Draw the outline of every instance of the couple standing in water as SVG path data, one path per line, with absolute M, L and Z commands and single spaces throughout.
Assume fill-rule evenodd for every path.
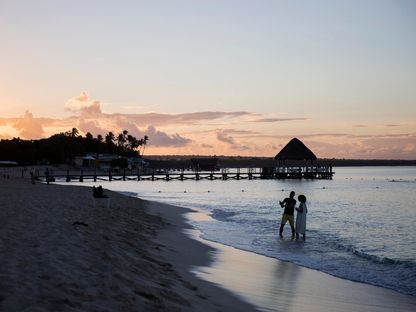
M 306 229 L 306 213 L 307 215 L 306 197 L 303 195 L 299 195 L 298 199 L 300 203 L 299 207 L 296 208 L 296 200 L 294 199 L 295 193 L 294 191 L 291 191 L 290 196 L 282 201 L 279 201 L 281 207 L 284 208 L 279 234 L 280 237 L 283 237 L 283 230 L 286 223 L 288 220 L 292 230 L 292 239 L 295 238 L 295 232 L 296 234 L 296 239 L 299 239 L 299 234 L 303 235 L 304 241 L 306 237 L 305 235 Z M 294 210 L 298 211 L 297 212 L 296 221 L 296 229 L 294 222 Z

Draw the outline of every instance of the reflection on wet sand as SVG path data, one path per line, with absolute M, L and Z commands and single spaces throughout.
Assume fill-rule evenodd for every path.
M 263 311 L 348 311 L 413 311 L 416 304 L 416 299 L 411 296 L 406 296 L 390 290 L 342 279 L 317 271 L 298 266 L 289 262 L 285 262 L 253 253 L 244 251 L 217 243 L 204 240 L 200 238 L 200 232 L 196 230 L 189 230 L 188 234 L 215 249 L 212 266 L 206 267 L 197 267 L 193 271 L 197 276 L 232 291 L 245 300 L 255 305 Z M 210 217 L 197 212 L 187 216 L 195 220 L 194 216 L 199 220 L 209 221 Z M 276 239 L 276 244 L 291 244 L 296 242 L 289 240 L 283 240 Z

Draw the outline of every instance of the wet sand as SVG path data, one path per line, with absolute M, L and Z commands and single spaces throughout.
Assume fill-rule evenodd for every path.
M 370 285 L 338 278 L 322 272 L 302 267 L 289 262 L 280 261 L 276 259 L 238 249 L 202 239 L 199 231 L 193 230 L 189 235 L 216 249 L 215 261 L 211 266 L 195 268 L 194 271 L 197 276 L 233 291 L 263 310 L 268 311 L 362 311 L 415 311 L 416 305 L 416 297 L 404 295 L 394 291 Z M 206 216 L 200 216 L 201 212 L 194 214 L 188 214 L 188 218 L 206 218 Z

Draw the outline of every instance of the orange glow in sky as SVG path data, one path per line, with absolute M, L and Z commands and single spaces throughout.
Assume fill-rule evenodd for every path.
M 75 0 L 67 3 L 42 1 L 30 2 L 2 1 L 0 8 L 0 138 L 41 138 L 76 127 L 83 134 L 90 132 L 95 135 L 127 130 L 137 137 L 149 136 L 146 154 L 181 154 L 273 156 L 293 137 L 298 137 L 320 157 L 380 159 L 416 159 L 416 40 L 416 4 L 410 1 L 350 1 L 342 3 L 330 1 L 281 1 L 251 2 L 227 0 L 219 2 L 204 1 L 134 2 L 122 5 L 116 2 L 84 2 Z

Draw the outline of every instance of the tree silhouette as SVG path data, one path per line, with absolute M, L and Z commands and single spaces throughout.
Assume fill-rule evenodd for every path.
M 115 144 L 114 143 L 115 138 L 114 134 L 111 131 L 105 136 L 105 140 L 106 144 L 111 145 Z
M 73 128 L 69 131 L 56 134 L 46 139 L 34 140 L 23 140 L 19 138 L 14 138 L 10 140 L 0 140 L 0 160 L 12 160 L 17 162 L 22 165 L 42 163 L 72 163 L 75 156 L 82 156 L 87 153 L 96 154 L 104 154 L 102 153 L 114 154 L 125 157 L 141 157 L 140 147 L 144 145 L 148 139 L 146 135 L 143 139 L 138 139 L 131 135 L 125 130 L 116 137 L 121 139 L 117 141 L 118 145 L 114 144 L 115 140 L 115 135 L 111 131 L 106 134 L 105 139 L 99 134 L 95 139 L 91 133 L 86 133 L 84 137 L 80 136 L 77 128 Z

